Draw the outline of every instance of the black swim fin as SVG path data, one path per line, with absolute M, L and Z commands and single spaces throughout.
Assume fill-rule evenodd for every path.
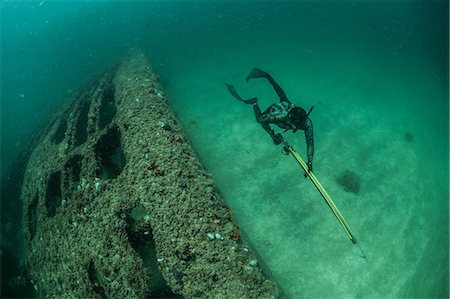
M 231 95 L 236 98 L 236 99 L 245 103 L 246 104 L 253 104 L 257 103 L 257 97 L 251 98 L 247 100 L 245 100 L 241 97 L 239 95 L 236 91 L 233 85 L 227 84 L 225 83 L 226 86 Z
M 263 77 L 266 78 L 268 77 L 268 73 L 258 68 L 253 68 L 249 75 L 247 76 L 246 81 L 248 82 L 250 79 L 255 78 L 259 78 Z

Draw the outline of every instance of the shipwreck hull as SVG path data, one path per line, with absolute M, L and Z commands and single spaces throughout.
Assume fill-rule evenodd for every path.
M 233 220 L 231 212 L 221 199 L 212 179 L 198 160 L 170 107 L 157 75 L 153 72 L 145 57 L 139 52 L 133 52 L 119 64 L 112 67 L 75 93 L 65 108 L 56 114 L 31 155 L 25 174 L 22 192 L 25 243 L 30 277 L 41 298 L 150 298 L 154 297 L 193 298 L 274 298 L 278 295 L 274 284 L 264 276 L 253 253 L 241 240 L 239 229 Z

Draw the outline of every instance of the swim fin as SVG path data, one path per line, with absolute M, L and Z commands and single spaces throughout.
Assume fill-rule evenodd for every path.
M 246 81 L 248 82 L 250 79 L 255 78 L 262 78 L 260 77 L 268 78 L 268 73 L 258 68 L 253 68 L 249 75 L 247 76 Z
M 253 104 L 257 103 L 257 97 L 251 98 L 247 100 L 245 100 L 241 97 L 239 95 L 236 91 L 233 85 L 227 84 L 225 83 L 226 86 L 231 95 L 236 98 L 236 99 L 245 103 L 246 104 Z

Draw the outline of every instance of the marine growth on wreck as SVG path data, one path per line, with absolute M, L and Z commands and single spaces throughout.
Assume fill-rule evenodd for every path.
M 263 273 L 252 250 L 241 240 L 239 230 L 230 210 L 222 200 L 211 177 L 199 162 L 169 105 L 167 97 L 156 75 L 140 51 L 133 51 L 129 56 L 80 88 L 67 102 L 64 109 L 53 117 L 32 154 L 27 167 L 22 191 L 24 226 L 30 275 L 35 288 L 41 298 L 147 298 L 276 298 L 277 288 Z

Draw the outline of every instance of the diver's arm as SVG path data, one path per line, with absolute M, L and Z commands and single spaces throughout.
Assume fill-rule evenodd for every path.
M 314 152 L 314 145 L 313 126 L 312 121 L 308 118 L 306 125 L 305 133 L 305 137 L 307 146 L 307 154 L 308 162 L 307 162 L 309 170 L 312 171 L 312 164 Z
M 281 134 L 276 134 L 273 129 L 272 130 L 268 124 L 269 123 L 261 123 L 262 126 L 269 134 L 273 140 L 273 142 L 276 146 L 277 145 L 283 142 L 283 138 Z
M 268 122 L 264 121 L 258 121 L 264 129 L 271 137 L 272 138 L 275 145 L 277 145 L 283 142 L 283 139 L 281 134 L 276 134 L 273 129 L 272 130 Z
M 259 106 L 257 103 L 253 103 L 253 108 L 256 120 L 272 138 L 275 145 L 276 145 L 280 144 L 283 140 L 281 134 L 275 134 L 274 130 L 270 127 L 269 122 L 267 118 L 267 114 L 262 114 Z

